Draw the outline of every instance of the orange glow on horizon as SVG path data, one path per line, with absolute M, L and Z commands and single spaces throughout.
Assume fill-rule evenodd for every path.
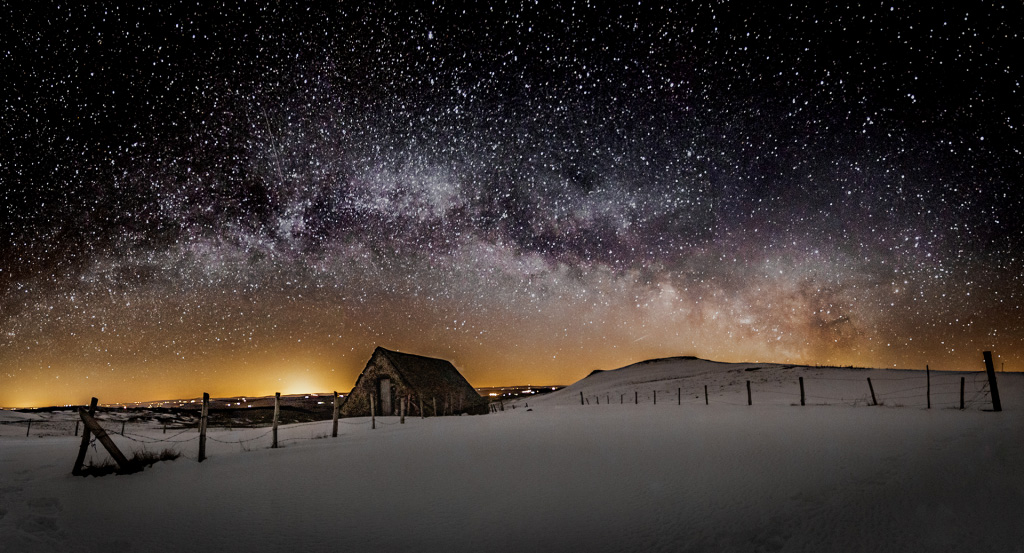
M 119 378 L 125 367 L 92 372 L 89 367 L 78 367 L 89 375 L 75 383 L 40 370 L 33 377 L 0 389 L 0 406 L 11 408 L 43 407 L 68 404 L 85 405 L 93 395 L 105 404 L 196 398 L 207 392 L 213 397 L 266 397 L 280 391 L 283 395 L 338 392 L 344 394 L 350 390 L 375 346 L 368 345 L 332 360 L 324 350 L 313 354 L 293 350 L 271 361 L 264 356 L 240 356 L 235 359 L 205 359 L 197 361 L 195 368 L 152 367 L 151 372 L 167 374 L 165 378 Z M 720 362 L 754 362 L 911 369 L 923 369 L 926 363 L 934 370 L 984 371 L 981 355 L 959 357 L 940 363 L 924 361 L 892 367 L 869 357 L 851 356 L 821 361 L 773 358 L 758 354 L 755 348 L 707 356 L 693 350 L 672 351 L 669 347 L 585 349 L 540 357 L 534 350 L 514 350 L 495 355 L 473 348 L 466 351 L 453 351 L 412 342 L 406 349 L 388 343 L 385 347 L 450 360 L 475 388 L 517 385 L 551 386 L 571 384 L 595 370 L 610 370 L 652 358 L 691 355 Z M 1021 370 L 995 352 L 996 370 L 1017 371 Z M 56 374 L 63 369 L 58 363 L 50 363 L 51 371 Z M 41 381 L 53 379 L 52 385 L 43 386 Z

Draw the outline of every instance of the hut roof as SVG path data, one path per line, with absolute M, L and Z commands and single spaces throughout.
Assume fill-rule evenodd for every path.
M 401 375 L 411 387 L 421 389 L 427 389 L 435 387 L 440 384 L 462 386 L 472 388 L 468 382 L 449 361 L 417 355 L 397 352 L 380 347 L 377 347 L 374 353 L 383 355 Z

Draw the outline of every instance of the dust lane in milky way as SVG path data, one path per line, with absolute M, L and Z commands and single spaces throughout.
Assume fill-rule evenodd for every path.
M 0 229 L 0 406 L 82 402 L 99 393 L 113 401 L 196 395 L 347 390 L 375 345 L 451 359 L 474 385 L 569 383 L 589 373 L 652 357 L 687 354 L 726 361 L 770 361 L 909 368 L 980 369 L 981 350 L 992 350 L 1008 370 L 1020 370 L 1024 352 L 1021 114 L 1021 6 L 744 7 L 714 4 L 600 7 L 589 2 L 444 7 L 195 5 L 172 1 L 148 6 L 5 6 Z

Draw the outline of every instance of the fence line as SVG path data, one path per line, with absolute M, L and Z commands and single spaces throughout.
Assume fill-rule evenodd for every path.
M 878 380 L 869 399 L 868 390 L 850 397 L 830 395 L 826 392 L 805 393 L 805 389 L 814 392 L 815 381 L 861 383 L 860 378 L 813 377 L 801 376 L 798 381 L 768 380 L 760 382 L 738 380 L 719 386 L 713 397 L 706 385 L 692 385 L 694 375 L 686 377 L 688 386 L 681 386 L 678 379 L 647 389 L 633 388 L 634 405 L 645 401 L 657 406 L 657 393 L 662 390 L 669 398 L 674 392 L 677 396 L 676 405 L 707 404 L 738 406 L 756 405 L 758 397 L 792 398 L 790 405 L 803 405 L 805 398 L 819 401 L 815 405 L 843 405 L 847 406 L 882 405 L 889 401 L 891 407 L 946 406 L 973 409 L 995 399 L 989 388 L 990 382 L 985 373 L 939 373 L 929 380 L 929 376 L 911 375 Z M 140 421 L 118 416 L 114 420 L 97 421 L 109 436 L 119 436 L 142 446 L 163 444 L 180 449 L 177 453 L 187 458 L 194 458 L 182 449 L 185 444 L 206 438 L 221 444 L 237 444 L 248 451 L 247 445 L 274 435 L 274 445 L 326 438 L 331 435 L 328 424 L 340 422 L 348 426 L 368 425 L 375 429 L 374 417 L 355 419 L 328 419 L 295 423 L 279 427 L 286 434 L 314 425 L 324 425 L 324 435 L 292 436 L 277 441 L 278 421 L 276 417 L 264 433 L 244 438 L 226 439 L 223 432 L 196 435 L 197 427 L 184 427 L 169 436 L 159 437 L 124 430 L 127 423 L 162 424 L 151 419 Z M 0 421 L 0 427 L 25 424 L 27 437 L 35 427 L 38 436 L 51 436 L 58 429 L 74 426 L 77 437 L 78 421 L 67 419 L 59 420 L 30 419 L 13 421 Z M 609 389 L 589 396 L 580 391 L 581 405 L 599 406 L 601 395 L 605 398 L 604 405 L 628 405 L 624 400 L 628 390 L 615 389 L 621 402 L 611 401 L 612 393 Z M 395 421 L 377 420 L 381 425 L 390 426 L 401 424 L 396 415 Z M 230 427 L 219 427 L 231 431 L 236 429 L 251 430 L 262 426 Z M 94 437 L 82 448 L 91 447 L 94 453 L 98 453 Z M 671 409 L 672 401 L 662 401 L 663 409 Z M 909 385 L 903 381 L 916 380 L 919 384 L 923 378 L 925 384 Z M 969 381 L 971 385 L 970 399 L 964 386 Z M 884 389 L 892 382 L 898 383 L 895 389 Z M 741 400 L 745 382 L 747 402 Z M 903 400 L 917 400 L 908 405 L 903 404 Z M 163 430 L 165 435 L 168 423 L 164 421 Z M 684 388 L 688 397 L 682 399 Z M 203 458 L 201 446 L 198 458 Z M 69 430 L 60 435 L 70 435 Z M 866 385 L 872 384 L 868 377 Z
M 199 456 L 191 452 L 191 448 L 183 447 L 200 439 L 197 428 L 187 428 L 169 436 L 158 438 L 136 432 L 120 431 L 120 425 L 106 421 L 104 428 L 114 439 L 121 438 L 140 445 L 144 451 L 150 446 L 164 444 L 181 457 L 192 460 L 198 460 Z M 279 430 L 286 436 L 278 442 L 278 445 L 327 438 L 331 436 L 332 419 L 318 420 L 279 426 Z M 218 432 L 208 432 L 205 438 L 213 442 L 228 445 L 237 444 L 247 452 L 252 446 L 247 445 L 262 440 L 268 440 L 267 448 L 270 448 L 269 440 L 274 428 L 267 426 L 264 432 L 246 438 L 225 439 L 225 434 L 232 432 L 236 428 L 220 428 Z M 303 436 L 287 436 L 297 430 L 319 424 L 324 430 L 322 434 Z M 96 446 L 96 437 L 92 436 L 87 446 L 91 450 L 87 465 L 95 464 L 95 458 L 105 456 Z M 371 425 L 369 419 L 358 421 L 344 421 L 351 425 Z M 401 424 L 397 421 L 389 422 L 378 419 L 376 423 L 390 426 Z M 24 424 L 26 421 L 0 421 L 6 423 Z M 184 434 L 192 435 L 182 440 Z M 243 432 L 252 429 L 247 427 Z M 41 421 L 33 421 L 37 424 Z M 112 429 L 116 426 L 117 430 Z
M 873 398 L 867 382 L 860 378 L 846 378 L 801 376 L 805 390 L 803 398 L 817 401 L 816 405 L 843 405 L 852 406 L 877 404 L 904 407 L 917 407 L 960 408 L 961 378 L 970 387 L 964 391 L 963 410 L 984 407 L 991 397 L 985 372 L 932 373 L 929 379 L 927 374 L 893 377 L 875 381 Z M 746 380 L 736 380 L 706 395 L 701 394 L 701 384 L 694 384 L 695 378 L 686 376 L 686 384 L 679 386 L 680 379 L 659 382 L 659 386 L 645 389 L 642 385 L 638 388 L 612 388 L 592 392 L 588 395 L 583 391 L 578 392 L 582 405 L 616 405 L 645 403 L 651 405 L 658 405 L 656 398 L 658 394 L 679 395 L 676 403 L 662 402 L 665 406 L 703 403 L 742 406 L 749 405 L 742 399 Z M 793 398 L 793 405 L 800 405 L 801 398 L 800 383 L 795 377 L 792 382 L 776 380 L 758 382 L 751 380 L 752 404 L 758 404 L 757 396 Z M 842 396 L 814 390 L 816 381 L 863 383 L 863 393 L 848 396 Z M 626 395 L 633 395 L 634 400 L 628 403 L 621 401 Z M 618 395 L 620 402 L 608 401 L 607 398 Z M 891 383 L 898 384 L 894 389 L 885 389 Z M 920 385 L 908 385 L 910 380 L 916 380 Z

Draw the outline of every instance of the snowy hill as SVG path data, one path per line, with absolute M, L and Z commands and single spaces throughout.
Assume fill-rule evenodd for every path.
M 555 392 L 515 402 L 517 406 L 528 404 L 533 407 L 635 403 L 681 404 L 705 404 L 705 387 L 708 404 L 747 405 L 746 382 L 750 382 L 752 403 L 758 405 L 798 405 L 800 401 L 800 377 L 804 382 L 804 400 L 806 405 L 872 405 L 872 386 L 877 404 L 902 407 L 927 407 L 930 386 L 932 408 L 959 408 L 961 378 L 964 378 L 964 403 L 966 409 L 986 409 L 991 407 L 987 378 L 984 372 L 936 372 L 827 367 L 755 363 L 724 363 L 689 357 L 675 357 L 645 361 L 614 370 L 596 371 L 572 385 Z M 1021 373 L 999 373 L 999 383 L 1002 388 L 1017 390 L 1024 382 Z
M 31 420 L 43 420 L 43 418 L 36 414 L 7 410 L 0 410 L 0 422 L 21 422 Z

